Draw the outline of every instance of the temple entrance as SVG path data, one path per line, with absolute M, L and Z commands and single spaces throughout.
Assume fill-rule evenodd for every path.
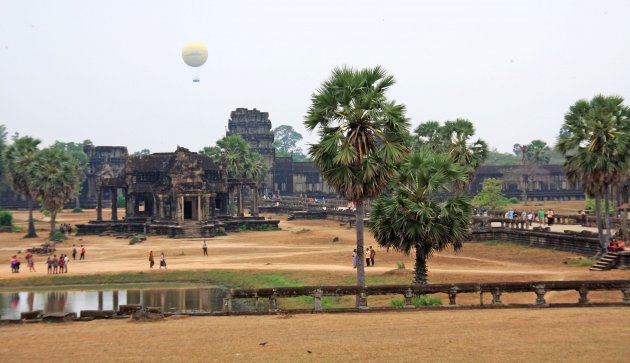
M 188 220 L 193 219 L 193 201 L 187 200 L 185 200 L 184 203 L 184 211 L 183 216 L 184 220 Z

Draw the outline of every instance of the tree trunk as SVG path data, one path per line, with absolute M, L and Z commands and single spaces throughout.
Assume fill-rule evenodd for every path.
M 601 253 L 606 253 L 607 249 L 607 245 L 605 237 L 603 233 L 602 223 L 601 204 L 601 194 L 599 191 L 595 193 L 596 219 L 600 246 Z
M 611 223 L 609 210 L 609 201 L 611 196 L 610 191 L 610 190 L 607 186 L 606 191 L 604 196 L 605 206 L 604 210 L 605 216 L 606 230 L 607 234 L 606 239 L 612 237 L 611 230 Z
M 357 285 L 361 287 L 365 287 L 366 285 L 364 265 L 365 261 L 364 240 L 364 204 L 362 199 L 356 201 L 356 220 L 357 252 Z
M 56 219 L 57 211 L 51 211 L 50 214 L 50 234 L 51 240 L 54 235 L 56 228 Z
M 423 254 L 419 245 L 416 245 L 416 251 L 415 268 L 414 272 L 415 274 L 415 284 L 423 285 L 427 284 L 428 276 L 428 271 L 426 261 L 426 256 Z
M 37 237 L 37 236 L 34 224 L 33 213 L 33 201 L 31 196 L 27 194 L 27 206 L 29 214 L 28 221 L 28 229 L 27 234 L 24 238 L 30 238 Z

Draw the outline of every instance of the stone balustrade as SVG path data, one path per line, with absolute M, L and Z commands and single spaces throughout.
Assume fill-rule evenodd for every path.
M 448 296 L 449 303 L 444 308 L 533 307 L 566 306 L 630 306 L 630 280 L 588 281 L 546 281 L 524 282 L 468 283 L 415 285 L 379 285 L 363 288 L 356 286 L 328 286 L 286 287 L 251 289 L 231 289 L 224 301 L 223 314 L 269 314 L 281 312 L 279 299 L 306 296 L 313 297 L 313 309 L 295 309 L 283 311 L 292 313 L 307 312 L 319 312 L 323 311 L 321 300 L 323 296 L 359 296 L 358 305 L 354 308 L 338 308 L 325 310 L 342 312 L 366 310 L 370 309 L 378 311 L 396 309 L 392 307 L 384 307 L 368 308 L 368 300 L 370 296 L 391 295 L 397 295 L 402 296 L 405 302 L 404 308 L 415 308 L 412 302 L 414 296 L 423 295 L 444 294 Z M 550 303 L 545 299 L 546 293 L 552 291 L 577 291 L 579 296 L 575 303 Z M 615 301 L 597 302 L 590 302 L 587 295 L 592 291 L 621 291 L 621 299 Z M 503 295 L 513 293 L 534 293 L 532 304 L 504 304 L 501 299 Z M 233 306 L 234 301 L 241 299 L 255 299 L 255 312 L 234 311 Z M 469 293 L 479 294 L 479 304 L 457 304 L 458 294 Z M 492 298 L 490 304 L 484 304 L 484 294 L 490 294 Z M 261 311 L 261 299 L 268 301 L 267 310 Z M 440 307 L 429 307 L 433 309 Z

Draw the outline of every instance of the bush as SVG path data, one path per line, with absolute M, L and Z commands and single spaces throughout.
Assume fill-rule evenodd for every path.
M 0 227 L 12 227 L 12 216 L 11 212 L 4 210 L 0 210 Z
M 130 245 L 134 245 L 139 242 L 139 238 L 137 236 L 133 236 L 130 240 L 129 243 Z
M 125 208 L 126 206 L 126 201 L 124 196 L 123 195 L 119 195 L 117 198 L 117 207 L 120 208 Z
M 56 230 L 53 235 L 52 240 L 58 241 L 62 241 L 67 240 L 67 237 L 61 232 L 62 231 Z
M 400 269 L 405 269 L 406 267 L 404 263 L 405 262 L 398 261 L 397 264 L 397 268 Z
M 508 198 L 508 202 L 511 204 L 517 204 L 519 203 L 519 199 L 516 197 L 510 197 L 512 198 Z
M 72 213 L 82 213 L 83 211 L 83 209 L 81 208 L 74 208 L 72 211 Z
M 436 296 L 420 295 L 418 296 L 412 296 L 412 303 L 414 307 L 429 306 L 442 306 L 442 299 Z M 397 308 L 401 308 L 405 306 L 405 300 L 395 298 L 391 300 L 391 305 Z

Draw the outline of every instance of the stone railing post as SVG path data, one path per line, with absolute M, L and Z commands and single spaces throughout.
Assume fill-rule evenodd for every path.
M 577 290 L 580 296 L 578 302 L 580 304 L 588 304 L 589 302 L 587 295 L 588 295 L 589 291 L 585 286 L 582 286 Z
M 628 304 L 630 304 L 630 285 L 625 285 L 621 290 L 623 294 L 623 303 Z
M 549 305 L 547 304 L 545 299 L 546 289 L 544 284 L 539 284 L 534 286 L 535 288 L 535 292 L 537 297 L 536 300 L 536 305 L 539 306 L 545 306 Z
M 367 302 L 367 293 L 365 289 L 364 289 L 360 292 L 359 299 L 359 303 L 358 308 L 361 310 L 365 310 L 369 308 Z
M 259 309 L 259 297 L 257 292 L 258 291 L 254 292 L 255 306 L 255 311 L 258 311 Z
M 229 290 L 226 296 L 223 300 L 223 311 L 229 313 L 232 311 L 232 300 L 233 298 L 231 290 L 230 292 Z
M 314 310 L 317 311 L 322 311 L 322 308 L 321 299 L 323 291 L 320 289 L 316 289 L 314 292 Z
M 413 304 L 413 293 L 411 288 L 408 288 L 405 292 L 404 294 L 405 302 L 404 308 L 415 308 L 415 306 Z
M 458 288 L 454 286 L 449 289 L 448 294 L 449 301 L 449 305 L 457 305 L 456 300 L 458 292 Z
M 276 312 L 278 311 L 277 298 L 278 298 L 277 291 L 276 289 L 273 289 L 273 292 L 271 296 L 269 296 L 269 312 Z
M 492 304 L 495 305 L 502 305 L 501 298 L 502 293 L 499 287 L 495 287 L 491 292 L 492 296 Z

